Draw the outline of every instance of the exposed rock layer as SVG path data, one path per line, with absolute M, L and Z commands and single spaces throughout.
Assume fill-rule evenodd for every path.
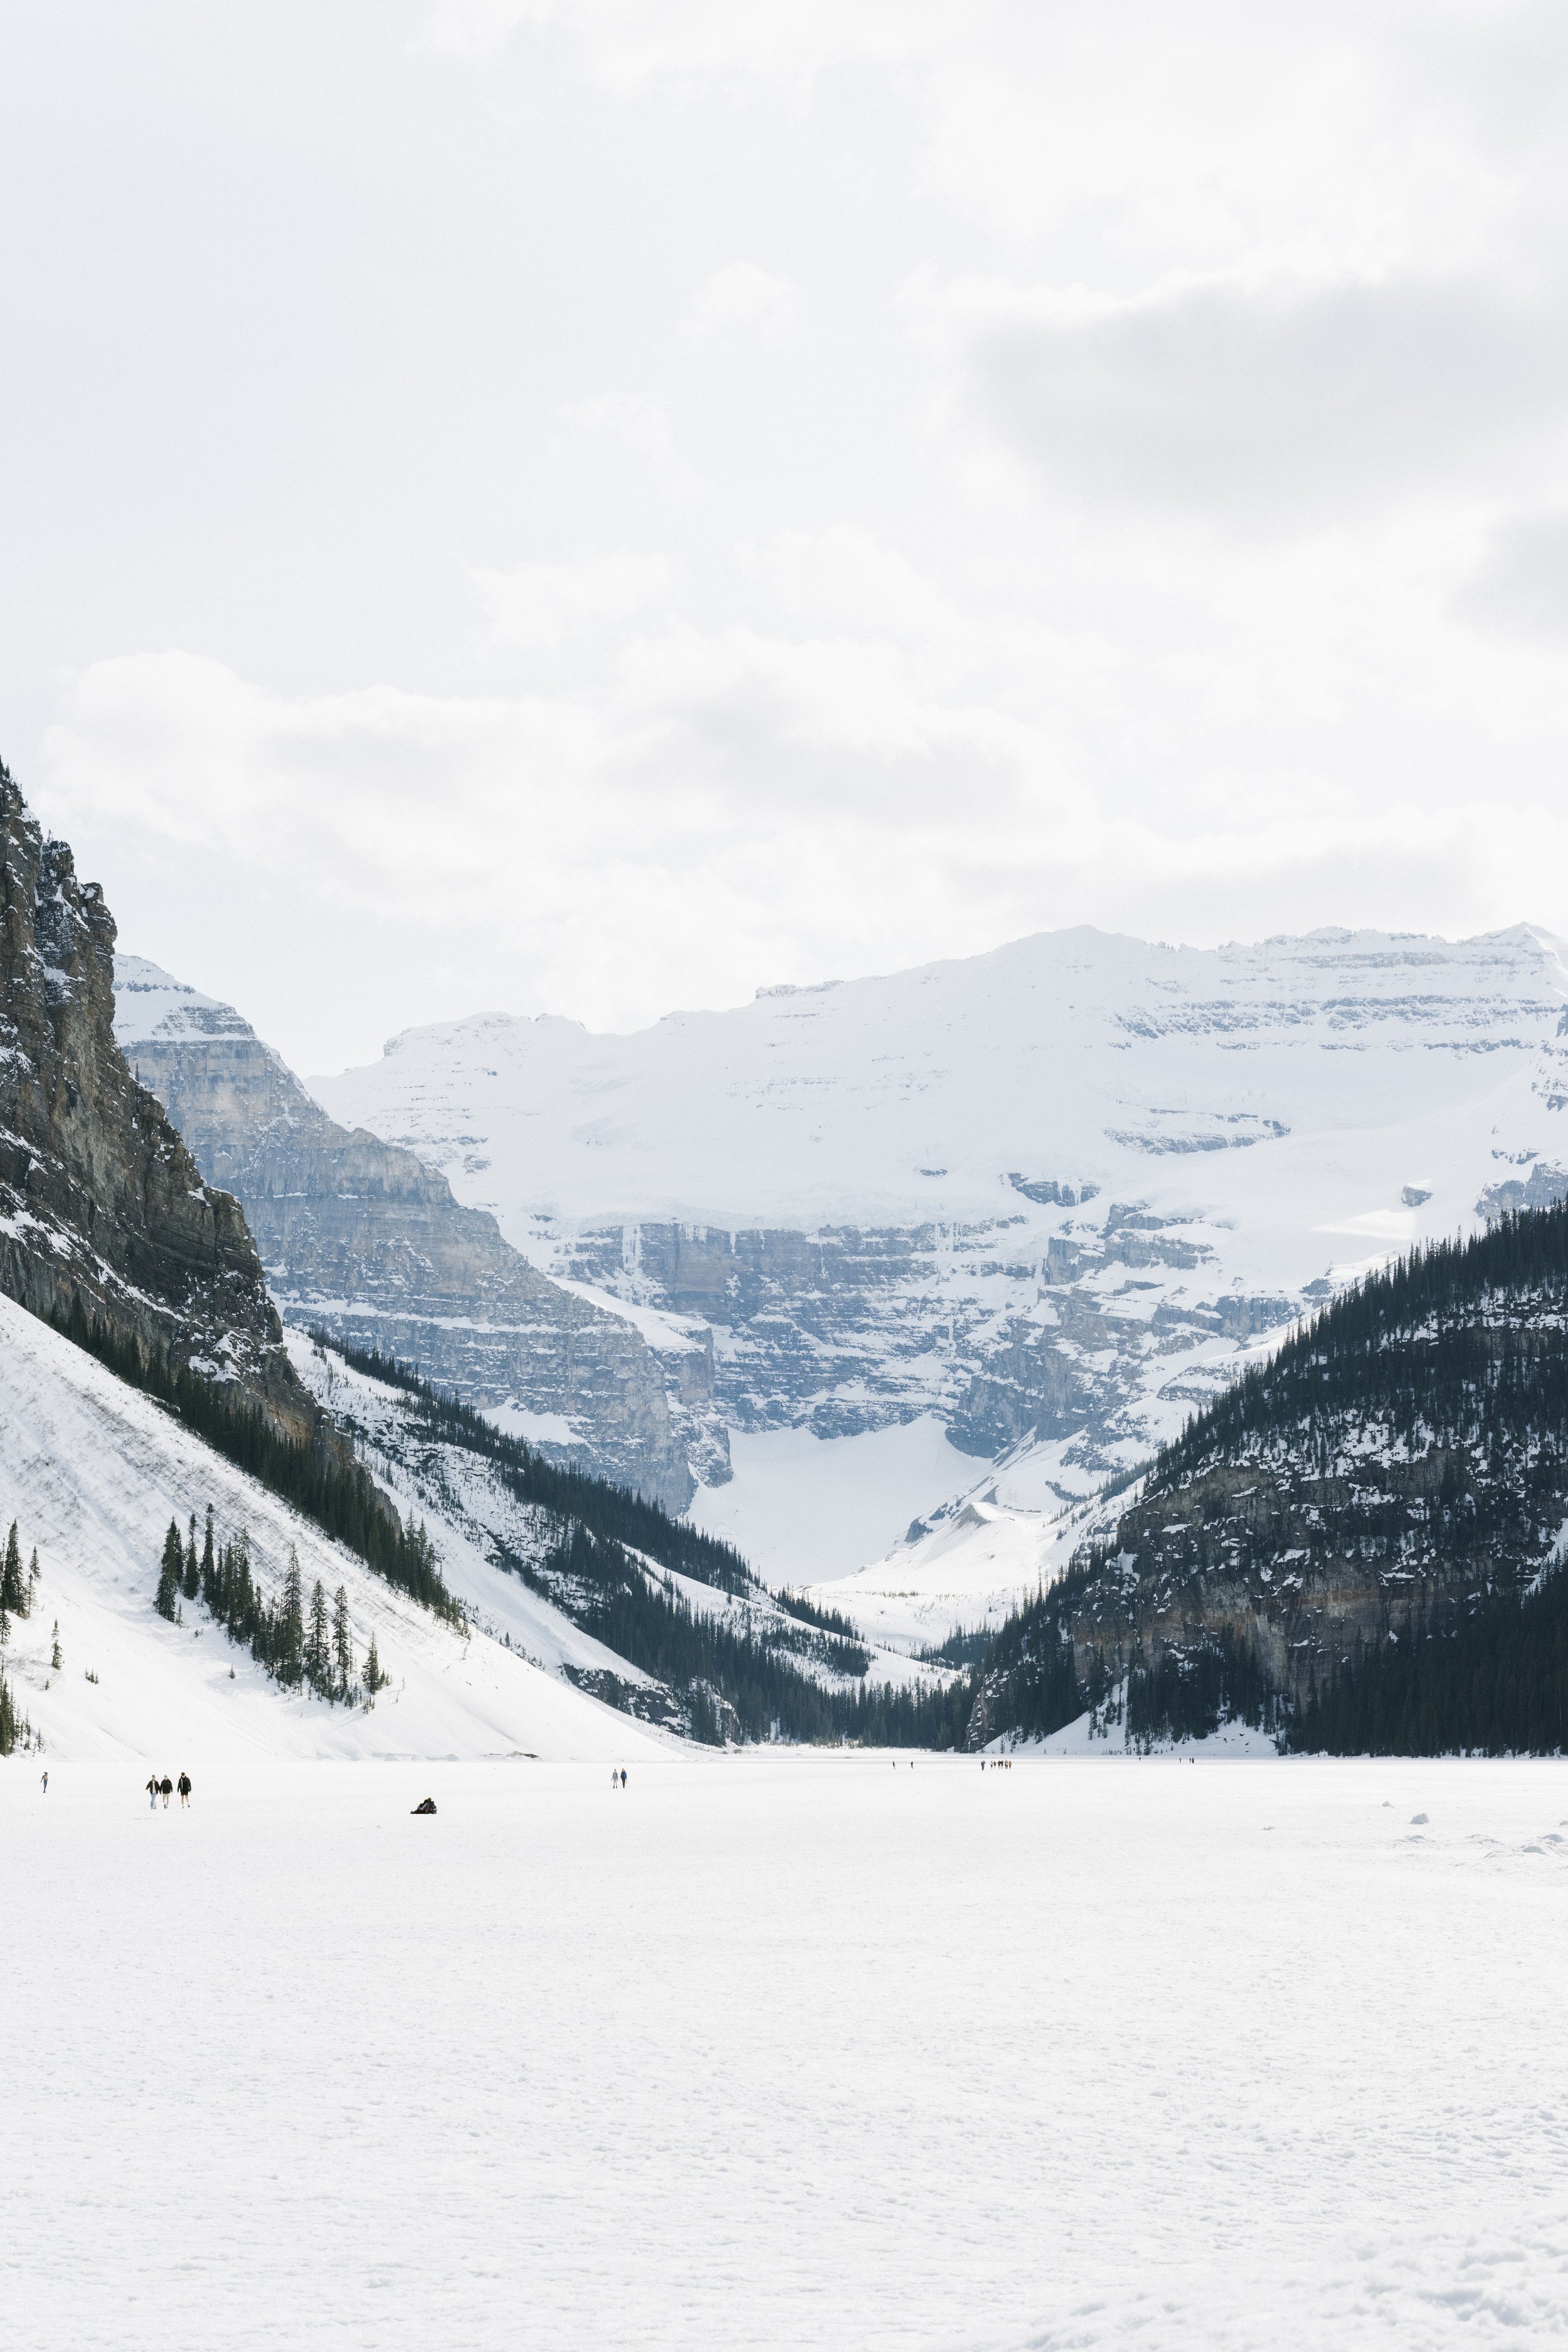
M 113 1036 L 115 925 L 98 886 L 78 881 L 69 847 L 43 835 L 9 774 L 0 766 L 0 1288 L 38 1315 L 67 1313 L 79 1299 L 89 1318 L 211 1376 L 236 1379 L 289 1434 L 317 1439 L 321 1417 L 293 1373 L 243 1212 L 230 1194 L 205 1182 L 159 1102 L 134 1079 Z
M 679 1510 L 694 1491 L 686 1446 L 658 1363 L 634 1325 L 598 1309 L 537 1272 L 502 1239 L 492 1216 L 458 1204 L 445 1180 L 410 1152 L 331 1121 L 279 1057 L 232 1008 L 200 995 L 139 958 L 120 959 L 119 1032 L 145 1082 L 157 1093 L 209 1181 L 232 1190 L 243 1202 L 275 1296 L 289 1322 L 322 1328 L 342 1342 L 389 1351 L 471 1403 L 555 1418 L 558 1429 L 529 1432 L 553 1456 L 574 1458 Z M 711 1390 L 711 1356 L 693 1347 L 679 1363 L 696 1407 Z

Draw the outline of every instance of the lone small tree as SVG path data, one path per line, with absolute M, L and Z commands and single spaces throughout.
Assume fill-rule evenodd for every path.
M 184 1598 L 195 1601 L 199 1590 L 199 1569 L 196 1544 L 196 1522 L 194 1512 L 190 1517 L 182 1570 L 181 1586 Z

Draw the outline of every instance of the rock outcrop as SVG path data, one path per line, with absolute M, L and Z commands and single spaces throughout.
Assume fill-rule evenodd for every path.
M 492 1216 L 458 1203 L 447 1181 L 411 1152 L 332 1121 L 278 1055 L 233 1008 L 201 994 L 140 958 L 121 957 L 117 971 L 119 1038 L 144 1081 L 157 1095 L 209 1181 L 230 1189 L 243 1203 L 275 1297 L 289 1322 L 324 1329 L 341 1343 L 388 1351 L 472 1405 L 517 1410 L 529 1440 L 555 1459 L 573 1460 L 681 1510 L 694 1490 L 686 1442 L 658 1365 L 634 1323 L 605 1313 L 542 1275 L 503 1240 Z M 688 1349 L 694 1403 L 711 1390 L 711 1358 Z
M 322 1418 L 294 1374 L 242 1209 L 227 1192 L 205 1182 L 160 1103 L 133 1078 L 113 1035 L 115 925 L 98 885 L 79 882 L 69 847 L 41 834 L 10 774 L 0 765 L 0 1288 L 40 1317 L 68 1316 L 78 1302 L 89 1321 L 214 1379 L 236 1381 L 288 1435 L 316 1442 Z

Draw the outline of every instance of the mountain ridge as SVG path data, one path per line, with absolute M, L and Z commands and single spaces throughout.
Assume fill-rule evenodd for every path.
M 382 1062 L 315 1083 L 331 1109 L 418 1153 L 541 1267 L 615 1309 L 658 1319 L 713 1349 L 715 1399 L 732 1436 L 853 1440 L 926 1420 L 976 1465 L 1007 1454 L 997 1501 L 1039 1520 L 1149 1454 L 1264 1344 L 1364 1268 L 1436 1234 L 1473 1226 L 1495 1189 L 1519 1183 L 1536 1200 L 1568 1183 L 1568 966 L 1562 943 L 1537 926 L 1515 925 L 1466 940 L 1335 928 L 1214 950 L 1168 948 L 1079 929 L 889 976 L 763 996 L 731 1012 L 676 1015 L 627 1037 L 596 1036 L 563 1020 L 496 1017 L 403 1032 Z M 963 1489 L 934 1493 L 917 1466 L 902 1487 L 889 1481 L 883 1548 L 896 1582 L 900 1540 Z M 748 1550 L 763 1539 L 742 1479 L 692 1507 Z M 806 1556 L 779 1570 L 816 1584 Z
M 525 1415 L 541 1443 L 681 1507 L 693 1489 L 688 1457 L 694 1449 L 710 1478 L 724 1474 L 723 1446 L 700 1426 L 709 1368 L 698 1349 L 670 1388 L 635 1327 L 555 1284 L 510 1247 L 488 1213 L 458 1202 L 444 1178 L 408 1150 L 335 1122 L 241 1014 L 134 955 L 116 959 L 116 1034 L 210 1178 L 243 1201 L 274 1296 L 288 1321 L 329 1330 L 347 1344 L 415 1360 L 469 1401 Z

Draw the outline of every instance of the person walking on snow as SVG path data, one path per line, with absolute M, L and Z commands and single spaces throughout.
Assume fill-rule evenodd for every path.
M 42 1792 L 47 1797 L 48 1782 L 48 1773 L 47 1769 L 42 1773 Z
M 173 1791 L 173 1784 L 166 1772 L 158 1785 L 163 1800 L 164 1811 L 168 1809 Z
M 188 1809 L 189 1801 L 192 1791 L 192 1783 L 187 1774 L 182 1769 L 177 1785 L 182 1809 Z
M 150 1801 L 150 1809 L 155 1809 L 158 1792 L 158 1782 L 155 1773 L 146 1784 Z

